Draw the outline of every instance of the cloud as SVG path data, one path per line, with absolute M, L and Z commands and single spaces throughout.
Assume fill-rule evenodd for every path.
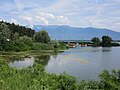
M 36 17 L 39 17 L 42 21 L 46 21 L 47 23 L 46 19 L 47 19 L 50 20 L 48 19 L 57 20 L 59 22 L 68 23 L 69 22 L 68 18 L 62 15 L 58 16 L 59 15 L 50 14 L 52 13 L 39 12 L 38 15 L 40 15 Z M 44 18 L 44 19 L 43 20 L 43 18 Z
M 21 15 L 18 17 L 22 19 L 20 20 L 18 20 L 27 24 L 28 27 L 29 25 L 32 26 L 35 24 L 39 25 L 43 24 L 41 25 L 48 25 L 49 23 L 53 24 L 51 23 L 55 24 L 53 23 L 62 24 L 68 24 L 69 22 L 68 18 L 62 15 L 60 15 L 60 16 L 49 13 L 43 12 L 38 12 L 38 13 L 30 15 L 26 14 Z
M 17 24 L 19 24 L 18 20 L 13 18 L 12 17 L 10 22 Z
M 39 16 L 36 16 L 36 21 L 40 22 L 40 21 L 44 23 L 46 25 L 48 25 L 49 21 L 43 17 Z
M 18 10 L 21 11 L 24 9 L 24 6 L 22 2 L 20 1 L 22 0 L 15 0 L 16 5 Z
M 26 16 L 19 16 L 20 18 L 25 20 L 28 21 L 32 22 L 33 21 L 32 17 Z
M 49 13 L 39 12 L 38 14 L 43 17 L 55 19 L 55 16 L 53 14 Z
M 57 16 L 58 21 L 60 21 L 67 24 L 69 23 L 69 21 L 67 17 L 60 15 L 62 16 Z
M 50 25 L 62 25 L 66 24 L 71 26 L 82 27 L 100 27 L 112 29 L 116 31 L 120 31 L 119 29 L 120 27 L 119 28 L 120 17 L 119 19 L 120 13 L 120 0 L 0 0 L 0 12 L 1 10 L 0 16 L 1 18 L 7 20 L 5 21 L 10 21 L 24 25 L 29 25 L 31 26 L 35 24 Z

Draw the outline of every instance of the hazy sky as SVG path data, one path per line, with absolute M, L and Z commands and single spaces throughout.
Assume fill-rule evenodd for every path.
M 67 25 L 79 27 L 91 27 L 106 28 L 114 30 L 120 32 L 120 0 L 0 0 L 0 20 L 3 20 L 16 23 L 17 24 L 24 25 L 28 25 L 31 27 L 34 25 Z

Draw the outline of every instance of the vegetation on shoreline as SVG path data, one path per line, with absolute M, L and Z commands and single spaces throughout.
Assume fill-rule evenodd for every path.
M 120 46 L 120 44 L 119 43 L 111 42 L 113 41 L 111 37 L 107 36 L 102 36 L 102 41 L 100 41 L 100 39 L 96 37 L 92 38 L 91 41 L 92 42 L 94 47 L 100 46 L 105 47 L 118 46 Z
M 99 75 L 101 79 L 100 81 L 88 80 L 87 81 L 83 80 L 79 82 L 76 81 L 75 78 L 70 76 L 65 73 L 58 75 L 53 74 L 49 74 L 45 72 L 44 67 L 38 64 L 34 64 L 32 67 L 29 67 L 25 69 L 20 69 L 10 68 L 5 61 L 6 60 L 0 60 L 0 89 L 3 90 L 36 90 L 94 90 L 120 90 L 120 70 L 116 71 L 114 69 L 111 73 L 106 70 L 104 71 Z
M 58 47 L 58 49 L 66 49 L 66 46 L 63 44 L 59 43 L 55 41 L 54 42 L 50 40 L 50 38 L 48 34 L 45 30 L 42 30 L 38 32 L 36 32 L 33 30 L 29 28 L 21 27 L 23 26 L 16 25 L 12 23 L 12 24 L 5 22 L 1 21 L 0 24 L 0 38 L 1 36 L 0 41 L 0 51 L 22 51 L 37 50 L 54 50 L 54 45 L 57 45 Z

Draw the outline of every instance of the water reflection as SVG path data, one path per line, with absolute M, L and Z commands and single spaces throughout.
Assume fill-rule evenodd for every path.
M 35 62 L 38 64 L 42 64 L 40 65 L 46 66 L 47 65 L 49 60 L 50 60 L 50 55 L 48 54 L 43 55 L 35 56 Z
M 32 66 L 34 63 L 34 57 L 29 57 L 31 58 L 12 58 L 12 60 L 9 64 L 10 67 L 17 68 L 25 68 L 29 66 Z
M 102 47 L 102 52 L 107 52 L 111 51 L 111 47 Z
M 26 57 L 13 56 L 15 57 L 9 57 L 9 62 L 10 60 L 9 66 L 15 68 L 25 68 L 31 66 L 35 63 L 40 64 L 44 66 L 46 66 L 47 65 L 49 60 L 50 60 L 50 54 L 40 54 L 42 55 L 30 56 L 26 58 Z
M 53 57 L 55 60 L 57 58 L 58 54 L 58 50 L 54 50 Z
M 48 65 L 45 67 L 46 71 L 50 73 L 54 73 L 59 74 L 65 71 L 70 75 L 74 76 L 78 79 L 76 80 L 83 80 L 92 79 L 99 80 L 99 76 L 98 78 L 100 72 L 101 72 L 105 69 L 109 70 L 116 69 L 120 68 L 119 64 L 120 62 L 119 58 L 120 58 L 119 54 L 120 52 L 120 47 L 107 47 L 109 48 L 103 47 L 105 48 L 99 47 L 79 47 L 77 48 L 73 48 L 66 51 L 62 53 L 59 53 L 57 57 L 55 58 L 52 57 L 49 61 Z
M 26 67 L 31 66 L 35 63 L 41 64 L 45 66 L 45 68 L 46 72 L 51 73 L 59 74 L 65 71 L 69 74 L 69 75 L 74 76 L 78 79 L 76 80 L 83 80 L 92 79 L 99 80 L 99 76 L 98 78 L 99 73 L 103 71 L 105 69 L 109 70 L 116 69 L 120 68 L 120 64 L 119 66 L 120 60 L 119 61 L 120 55 L 119 56 L 120 51 L 120 47 L 108 47 L 110 48 L 103 47 L 105 48 L 99 47 L 84 47 L 84 48 L 79 47 L 77 48 L 73 48 L 65 51 L 61 53 L 58 53 L 56 50 L 55 52 L 50 54 L 50 53 L 42 53 L 37 54 L 35 53 L 30 56 L 31 57 L 22 58 L 17 56 L 17 58 L 15 57 L 11 58 L 11 62 L 8 64 L 12 67 Z

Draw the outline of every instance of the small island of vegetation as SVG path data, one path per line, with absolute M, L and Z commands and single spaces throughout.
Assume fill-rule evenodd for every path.
M 120 46 L 120 44 L 115 42 L 111 42 L 113 41 L 111 37 L 107 36 L 102 36 L 102 41 L 100 41 L 100 39 L 96 37 L 92 38 L 91 41 L 93 43 L 92 46 L 97 47 L 98 46 L 107 47 L 116 46 Z

